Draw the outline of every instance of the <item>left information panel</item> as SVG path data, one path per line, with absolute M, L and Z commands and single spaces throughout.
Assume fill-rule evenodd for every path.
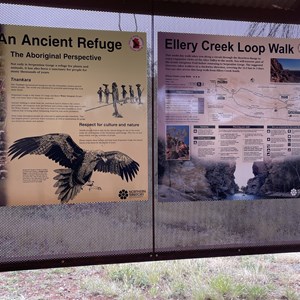
M 3 199 L 1 205 L 35 205 L 48 204 L 148 200 L 148 125 L 147 102 L 147 46 L 145 33 L 64 29 L 1 25 L 0 44 L 4 74 L 1 83 L 6 102 L 4 127 L 7 156 L 6 163 L 7 175 L 2 186 Z

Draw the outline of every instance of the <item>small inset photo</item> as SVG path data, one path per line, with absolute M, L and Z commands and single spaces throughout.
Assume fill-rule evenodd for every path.
M 300 83 L 300 59 L 275 58 L 271 58 L 270 69 L 271 82 L 282 83 Z
M 166 128 L 166 160 L 189 160 L 190 158 L 190 129 L 188 125 L 167 125 Z

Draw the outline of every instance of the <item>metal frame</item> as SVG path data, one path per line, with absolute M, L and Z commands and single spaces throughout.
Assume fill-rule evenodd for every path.
M 64 256 L 59 257 L 57 256 L 44 259 L 36 259 L 33 257 L 5 263 L 0 263 L 0 272 L 15 271 L 35 269 L 57 268 L 96 265 L 128 263 L 140 262 L 161 261 L 169 260 L 190 259 L 201 258 L 218 257 L 239 256 L 252 255 L 299 252 L 300 248 L 299 244 L 285 245 L 257 246 L 217 248 L 211 248 L 199 250 L 187 250 L 140 253 L 104 255 L 100 253 L 98 255 L 94 253 L 83 255 L 81 254 L 64 257 Z
M 114 0 L 106 1 L 88 0 L 84 1 L 80 0 L 67 1 L 61 0 L 32 0 L 28 1 L 16 0 L 6 0 L 2 3 L 40 6 L 63 8 L 103 11 L 157 15 L 214 19 L 233 20 L 243 21 L 281 23 L 300 24 L 300 1 L 296 0 L 290 9 L 285 9 L 274 5 L 272 9 L 254 7 L 219 5 L 200 4 L 202 2 L 191 1 L 146 0 L 141 1 L 129 0 Z M 273 2 L 278 4 L 278 1 Z

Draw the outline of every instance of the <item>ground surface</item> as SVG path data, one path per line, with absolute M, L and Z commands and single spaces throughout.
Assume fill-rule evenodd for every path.
M 300 300 L 300 253 L 288 254 L 253 256 L 218 258 L 202 259 L 148 263 L 111 265 L 25 271 L 0 273 L 0 300 L 13 299 L 94 299 L 193 299 L 197 300 L 246 299 L 252 300 L 261 299 L 273 300 L 277 299 L 284 300 Z

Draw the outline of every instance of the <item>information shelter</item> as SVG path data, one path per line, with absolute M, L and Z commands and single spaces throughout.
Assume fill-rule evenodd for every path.
M 187 2 L 175 1 L 145 1 L 142 5 L 132 1 L 97 4 L 92 1 L 74 1 L 70 7 L 57 1 L 32 2 L 26 5 L 17 1 L 0 3 L 1 111 L 0 270 L 7 270 L 197 257 L 300 251 L 300 60 L 298 6 L 290 2 L 279 8 L 271 1 L 263 7 L 252 7 L 247 1 L 230 7 L 221 1 L 212 6 L 206 1 Z

